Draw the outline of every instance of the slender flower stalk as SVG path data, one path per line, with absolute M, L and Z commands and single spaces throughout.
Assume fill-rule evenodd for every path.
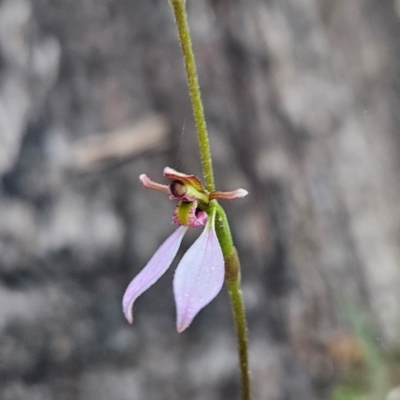
M 200 149 L 203 172 L 206 188 L 210 193 L 210 206 L 212 213 L 216 212 L 215 230 L 221 248 L 225 263 L 225 283 L 229 293 L 236 330 L 241 377 L 241 384 L 242 400 L 250 400 L 250 375 L 248 357 L 248 351 L 247 328 L 243 298 L 240 283 L 240 264 L 238 255 L 233 243 L 228 221 L 224 211 L 214 198 L 230 198 L 226 197 L 216 196 L 215 188 L 211 154 L 203 105 L 199 86 L 195 60 L 193 52 L 185 5 L 185 0 L 170 0 L 173 10 L 184 61 L 189 89 L 197 132 L 198 143 Z M 235 190 L 231 195 L 238 194 Z
M 189 28 L 185 6 L 185 0 L 170 0 L 173 9 L 184 61 L 191 100 L 196 127 L 205 184 L 207 190 L 211 192 L 215 190 L 214 176 L 213 172 L 212 161 L 204 109 L 201 97 L 195 60 Z
M 241 377 L 241 382 L 242 400 L 250 400 L 251 396 L 250 387 L 249 362 L 248 357 L 247 328 L 245 310 L 242 293 L 240 285 L 240 280 L 230 282 L 226 282 L 229 294 L 233 312 L 236 329 L 239 356 L 239 360 Z
M 235 247 L 234 246 L 227 217 L 222 207 L 218 204 L 217 208 L 216 231 L 221 247 L 225 262 L 225 281 L 229 295 L 236 329 L 237 341 L 241 379 L 242 400 L 250 400 L 251 396 L 250 387 L 250 376 L 248 350 L 247 327 L 244 303 L 241 287 L 240 261 Z

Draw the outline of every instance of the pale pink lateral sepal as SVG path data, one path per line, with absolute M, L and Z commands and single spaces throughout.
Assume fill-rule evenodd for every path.
M 133 323 L 133 305 L 136 299 L 159 279 L 166 271 L 168 269 L 177 253 L 183 237 L 188 228 L 184 226 L 181 226 L 171 235 L 164 242 L 155 253 L 147 264 L 136 277 L 132 280 L 127 288 L 123 297 L 123 311 L 129 323 Z
M 165 193 L 170 194 L 169 186 L 157 183 L 153 181 L 145 174 L 141 174 L 139 177 L 140 180 L 143 185 L 147 188 L 160 191 Z
M 213 300 L 221 290 L 224 280 L 224 258 L 213 225 L 210 220 L 200 236 L 184 255 L 176 270 L 173 283 L 175 300 L 177 309 L 177 330 L 179 333 L 184 331 L 191 323 L 200 310 Z
M 229 192 L 215 191 L 210 193 L 209 198 L 210 200 L 217 199 L 234 200 L 232 199 L 242 198 L 248 195 L 248 191 L 240 188 Z

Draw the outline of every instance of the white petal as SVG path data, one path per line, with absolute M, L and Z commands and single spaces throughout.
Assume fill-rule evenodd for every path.
M 185 232 L 186 234 L 187 227 L 181 226 L 171 235 L 164 242 L 155 253 L 147 264 L 136 277 L 132 280 L 127 288 L 123 297 L 123 311 L 128 321 L 131 323 L 133 322 L 133 305 L 135 300 L 145 291 L 151 286 L 164 274 L 171 264 L 178 250 Z
M 184 255 L 176 270 L 174 278 L 174 293 L 177 310 L 177 328 L 178 332 L 184 331 L 190 324 L 199 311 L 215 298 L 220 291 L 223 285 L 225 272 L 224 267 L 224 258 L 214 228 L 212 224 L 208 224 L 200 236 Z

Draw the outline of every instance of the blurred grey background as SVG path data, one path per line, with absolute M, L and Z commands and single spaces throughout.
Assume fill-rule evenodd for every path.
M 182 61 L 168 0 L 0 0 L 0 400 L 238 400 L 237 354 L 228 298 L 224 291 L 197 318 L 185 334 L 177 335 L 170 271 L 136 303 L 134 325 L 127 325 L 121 310 L 121 297 L 128 283 L 175 227 L 170 223 L 174 206 L 164 195 L 141 188 L 138 177 L 142 172 L 160 182 L 165 165 L 200 176 L 199 158 Z M 400 380 L 400 0 L 187 0 L 188 9 L 211 139 L 218 190 L 246 187 L 250 196 L 225 205 L 243 265 L 243 286 L 248 316 L 254 400 L 333 400 L 382 399 Z M 198 233 L 195 229 L 183 242 L 181 256 Z

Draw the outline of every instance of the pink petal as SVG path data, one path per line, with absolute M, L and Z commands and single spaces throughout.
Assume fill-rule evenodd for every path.
M 184 255 L 176 270 L 174 278 L 174 293 L 177 310 L 177 329 L 179 333 L 184 331 L 190 324 L 199 311 L 214 299 L 220 291 L 223 285 L 224 279 L 224 261 L 223 256 L 214 228 L 212 224 L 208 224 L 200 236 Z
M 209 200 L 216 199 L 222 199 L 231 200 L 239 198 L 242 198 L 248 195 L 248 191 L 240 188 L 235 190 L 228 192 L 217 191 L 211 192 L 209 196 Z
M 153 181 L 145 174 L 141 174 L 139 177 L 140 180 L 145 187 L 148 188 L 160 191 L 165 193 L 170 194 L 169 186 L 157 183 Z
M 155 253 L 147 264 L 136 277 L 132 280 L 127 288 L 123 297 L 123 311 L 129 323 L 133 323 L 133 305 L 135 300 L 152 285 L 164 274 L 171 264 L 178 250 L 187 227 L 181 226 L 171 235 L 164 242 Z

